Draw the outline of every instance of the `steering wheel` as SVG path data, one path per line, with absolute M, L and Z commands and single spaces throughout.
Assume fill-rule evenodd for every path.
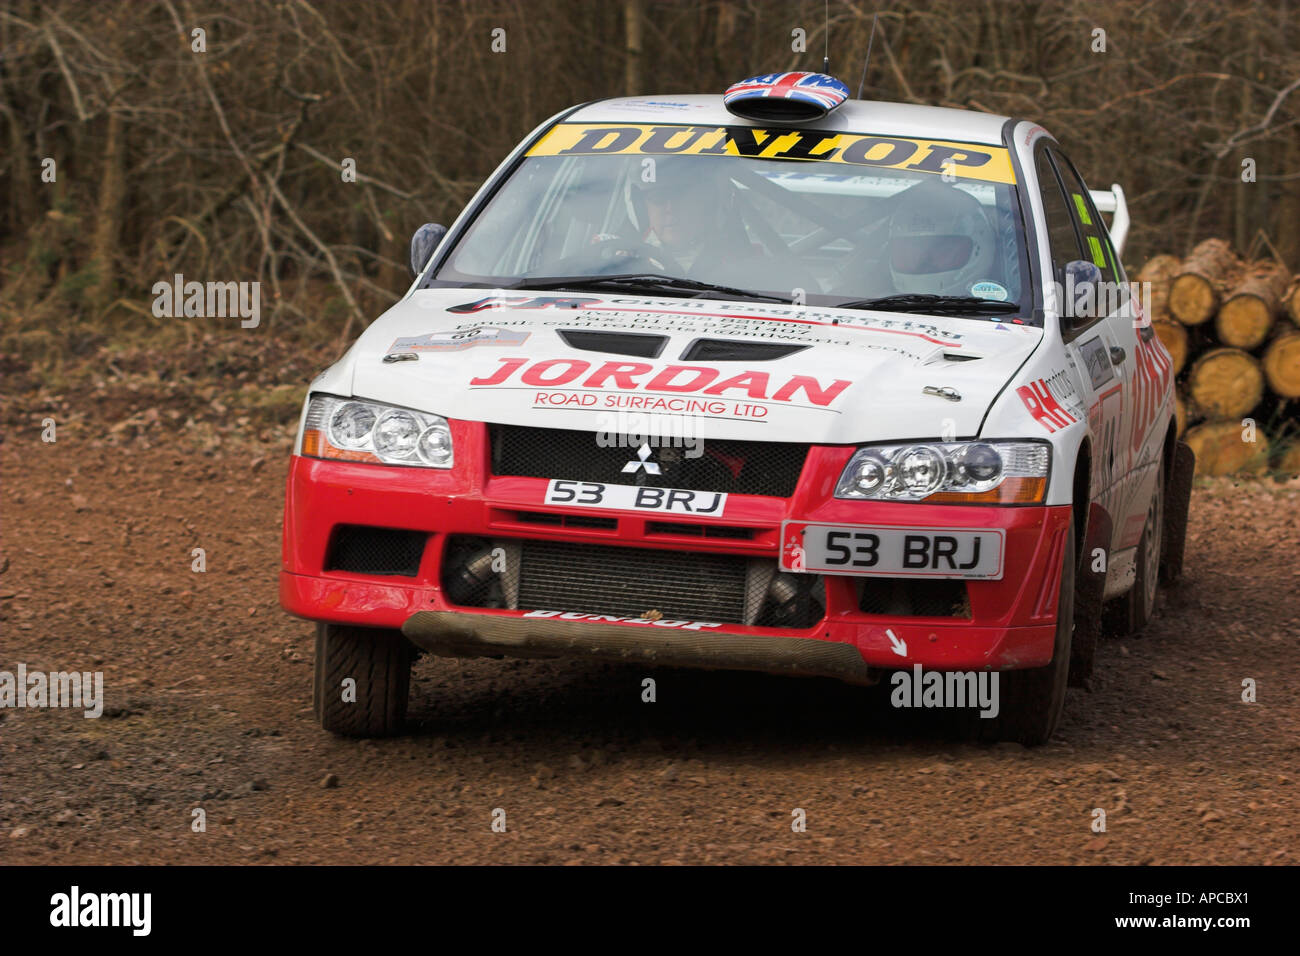
M 600 239 L 579 254 L 570 256 L 550 264 L 549 268 L 557 273 L 575 272 L 590 272 L 595 275 L 640 272 L 651 272 L 684 276 L 685 271 L 680 262 L 661 248 L 639 240 L 616 236 Z M 652 268 L 648 269 L 637 263 L 648 263 Z

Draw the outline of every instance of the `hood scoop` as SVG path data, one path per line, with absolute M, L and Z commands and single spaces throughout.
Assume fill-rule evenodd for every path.
M 792 344 L 758 343 L 740 340 L 698 339 L 690 344 L 680 358 L 685 361 L 768 361 L 784 358 L 806 349 L 808 345 Z
M 594 331 L 584 330 L 558 330 L 558 334 L 569 347 L 576 350 L 600 352 L 650 358 L 658 357 L 668 341 L 668 336 L 634 333 Z

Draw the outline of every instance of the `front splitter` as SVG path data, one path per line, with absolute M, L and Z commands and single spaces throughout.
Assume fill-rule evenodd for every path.
M 577 658 L 649 665 L 751 671 L 792 676 L 827 677 L 862 686 L 878 683 L 880 672 L 868 666 L 856 648 L 848 644 L 806 638 L 708 633 L 550 619 L 534 619 L 442 611 L 419 611 L 403 624 L 402 633 L 418 647 L 440 656 L 462 657 L 505 656 L 531 658 Z

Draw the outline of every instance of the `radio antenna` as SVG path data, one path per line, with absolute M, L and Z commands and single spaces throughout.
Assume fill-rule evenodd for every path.
M 868 50 L 864 62 L 857 98 L 861 100 L 866 78 L 876 26 L 878 14 L 873 14 L 872 28 L 869 40 Z
M 825 0 L 824 11 L 824 46 L 823 73 L 830 76 L 829 57 L 829 0 Z

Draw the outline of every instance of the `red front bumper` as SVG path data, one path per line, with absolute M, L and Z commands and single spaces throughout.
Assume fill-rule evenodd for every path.
M 737 495 L 729 496 L 724 519 L 690 518 L 691 523 L 752 527 L 753 536 L 742 539 L 692 537 L 647 531 L 647 523 L 681 516 L 543 505 L 546 480 L 488 475 L 486 426 L 478 423 L 451 422 L 458 466 L 450 471 L 359 464 L 293 457 L 287 484 L 280 587 L 281 605 L 290 612 L 308 619 L 399 629 L 417 611 L 449 610 L 518 618 L 532 607 L 516 611 L 461 607 L 449 602 L 440 587 L 442 558 L 449 537 L 522 538 L 663 549 L 668 563 L 675 551 L 703 551 L 777 560 L 782 520 L 920 527 L 1003 529 L 1007 536 L 1003 579 L 968 582 L 970 617 L 891 617 L 860 612 L 852 578 L 826 577 L 826 617 L 809 629 L 778 629 L 729 624 L 710 632 L 809 638 L 852 644 L 871 667 L 898 668 L 918 663 L 932 669 L 1008 669 L 1047 665 L 1052 657 L 1061 556 L 1070 515 L 1069 506 L 1012 507 L 853 502 L 833 499 L 830 494 L 853 449 L 836 446 L 813 446 L 797 490 L 790 499 Z M 426 532 L 430 535 L 415 577 L 383 577 L 324 570 L 331 537 L 339 525 L 361 525 Z M 540 526 L 519 520 L 518 511 L 573 513 L 617 518 L 617 528 L 599 529 Z M 887 631 L 906 644 L 906 655 L 897 654 Z

